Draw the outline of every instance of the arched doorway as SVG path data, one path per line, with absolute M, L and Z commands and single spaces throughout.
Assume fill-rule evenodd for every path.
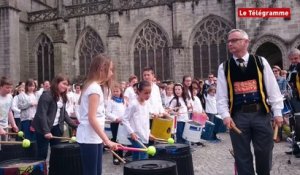
M 271 66 L 276 65 L 280 66 L 282 69 L 283 64 L 282 59 L 282 55 L 281 51 L 278 46 L 270 42 L 266 42 L 259 46 L 256 52 L 256 55 L 262 56 L 266 58 Z

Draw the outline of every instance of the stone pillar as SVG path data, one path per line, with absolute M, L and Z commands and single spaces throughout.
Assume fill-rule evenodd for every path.
M 0 3 L 0 75 L 2 76 L 6 76 L 12 79 L 14 83 L 18 82 L 20 79 L 20 49 L 19 26 L 19 10 L 15 8 L 15 1 L 13 0 L 1 0 Z
M 111 12 L 109 18 L 109 28 L 107 38 L 108 36 L 108 44 L 107 53 L 113 61 L 116 72 L 115 73 L 116 79 L 120 81 L 123 80 L 127 80 L 125 79 L 129 77 L 124 77 L 125 75 L 123 74 L 122 67 L 123 59 L 122 61 L 120 56 L 121 54 L 121 37 L 119 33 L 119 16 L 118 12 Z

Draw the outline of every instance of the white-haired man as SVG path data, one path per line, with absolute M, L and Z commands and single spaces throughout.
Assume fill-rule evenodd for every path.
M 272 117 L 270 113 L 273 112 L 273 117 L 276 124 L 281 126 L 283 120 L 281 112 L 283 105 L 283 99 L 278 86 L 273 86 L 277 83 L 270 66 L 265 58 L 249 54 L 247 50 L 249 45 L 249 37 L 245 31 L 238 29 L 233 29 L 228 34 L 228 49 L 233 56 L 228 60 L 219 66 L 218 73 L 217 100 L 217 105 L 218 113 L 222 116 L 224 124 L 230 129 L 236 126 L 243 132 L 239 134 L 233 130 L 229 131 L 233 147 L 238 174 L 245 175 L 255 175 L 250 143 L 253 143 L 256 167 L 256 173 L 259 175 L 269 175 L 271 170 L 272 161 L 273 139 L 273 132 L 271 124 Z

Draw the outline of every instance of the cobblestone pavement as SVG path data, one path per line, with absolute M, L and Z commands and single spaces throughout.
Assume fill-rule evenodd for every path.
M 231 149 L 231 145 L 230 140 L 228 133 L 217 134 L 223 141 L 219 143 L 214 143 L 204 142 L 206 146 L 204 147 L 199 146 L 197 147 L 193 147 L 195 151 L 192 152 L 193 158 L 194 169 L 195 175 L 234 175 L 234 161 L 228 150 Z M 273 154 L 273 167 L 271 175 L 293 175 L 300 174 L 300 158 L 291 157 L 291 164 L 287 164 L 289 156 L 284 153 L 285 151 L 289 151 L 290 148 L 286 142 L 275 143 Z M 112 164 L 112 159 L 110 153 L 106 152 L 103 158 L 103 175 L 123 175 L 123 166 L 121 165 L 116 166 Z

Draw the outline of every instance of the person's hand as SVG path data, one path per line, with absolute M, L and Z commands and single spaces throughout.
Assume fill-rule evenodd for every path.
M 113 122 L 118 123 L 120 123 L 122 120 L 119 118 L 118 118 Z
M 131 135 L 131 139 L 135 141 L 139 138 L 138 137 L 135 133 L 131 133 L 133 134 L 129 134 Z
M 230 129 L 235 126 L 236 126 L 231 117 L 225 117 L 223 120 L 224 125 L 228 128 Z
M 13 124 L 12 129 L 14 132 L 18 132 L 19 130 L 19 129 L 15 124 L 14 126 Z
M 53 137 L 52 133 L 48 133 L 44 135 L 45 138 L 49 140 Z
M 149 138 L 149 140 L 153 141 L 157 138 L 155 136 L 150 133 Z
M 0 129 L 0 135 L 6 135 L 7 133 L 1 126 Z
M 279 127 L 281 127 L 283 122 L 283 117 L 281 116 L 275 116 L 274 119 L 275 126 L 276 125 Z
M 113 142 L 109 140 L 107 140 L 103 143 L 110 148 L 112 150 L 118 150 L 118 148 L 123 147 L 121 144 Z

